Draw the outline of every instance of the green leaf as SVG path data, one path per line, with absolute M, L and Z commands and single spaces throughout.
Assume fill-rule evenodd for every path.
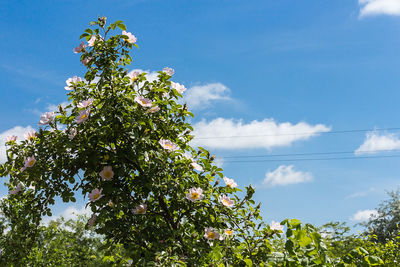
M 246 264 L 246 266 L 251 266 L 249 267 L 253 266 L 253 263 L 251 259 L 244 259 L 244 261 Z
M 86 33 L 82 33 L 84 34 L 80 35 L 79 39 L 81 39 L 85 37 L 90 36 L 90 35 Z
M 294 228 L 299 227 L 297 226 L 301 225 L 301 222 L 300 221 L 296 219 L 291 219 L 293 220 L 290 220 L 289 224 Z
M 127 28 L 126 27 L 124 24 L 117 24 L 117 27 L 124 31 L 126 31 Z
M 312 239 L 306 235 L 307 234 L 302 233 L 300 238 L 299 239 L 299 244 L 300 246 L 304 247 L 312 243 Z
M 379 265 L 384 263 L 379 257 L 375 256 L 368 256 L 367 255 L 366 260 L 370 265 Z

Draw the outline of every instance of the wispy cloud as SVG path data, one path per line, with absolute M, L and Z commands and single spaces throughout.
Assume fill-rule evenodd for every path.
M 5 70 L 16 74 L 20 76 L 36 80 L 42 81 L 53 84 L 53 85 L 62 86 L 65 82 L 65 77 L 62 76 L 51 71 L 41 70 L 35 67 L 26 66 L 24 67 L 20 67 L 22 66 L 15 67 L 10 65 L 2 64 L 0 67 Z
M 367 154 L 371 154 L 380 152 L 400 149 L 400 140 L 398 136 L 390 133 L 382 134 L 381 135 L 375 132 L 369 132 L 368 134 L 367 132 L 364 142 L 359 148 L 355 150 L 355 154 L 358 155 Z
M 400 0 L 359 0 L 359 4 L 361 7 L 359 15 L 361 17 L 369 16 L 384 15 L 394 15 L 399 16 L 400 14 Z
M 288 122 L 278 123 L 273 119 L 265 119 L 261 121 L 256 120 L 249 123 L 245 123 L 241 120 L 218 118 L 208 122 L 204 120 L 194 124 L 194 132 L 195 138 L 191 144 L 195 146 L 203 146 L 209 148 L 225 149 L 229 150 L 251 148 L 261 148 L 270 149 L 276 147 L 290 146 L 294 141 L 306 140 L 321 133 L 330 131 L 330 127 L 321 124 L 313 125 L 303 122 L 295 124 Z
M 364 197 L 371 193 L 375 191 L 375 188 L 371 187 L 369 190 L 358 192 L 356 192 L 347 196 L 346 199 L 357 198 Z
M 266 173 L 265 178 L 262 182 L 262 186 L 265 187 L 284 186 L 292 184 L 304 183 L 312 181 L 314 176 L 309 172 L 295 171 L 293 165 L 285 166 L 287 165 L 280 165 L 276 170 Z
M 1 133 L 0 134 L 0 163 L 4 163 L 7 159 L 6 154 L 6 148 L 5 144 L 7 136 L 14 135 L 18 136 L 18 140 L 20 140 L 24 138 L 23 136 L 26 132 L 34 130 L 31 126 L 24 127 L 20 126 L 15 126 L 14 128 L 7 130 Z
M 378 215 L 378 211 L 376 210 L 371 210 L 367 209 L 365 210 L 361 210 L 357 211 L 354 215 L 350 217 L 350 220 L 356 222 L 361 222 L 369 220 L 370 218 Z

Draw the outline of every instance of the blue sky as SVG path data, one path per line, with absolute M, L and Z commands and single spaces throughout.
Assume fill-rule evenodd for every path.
M 274 1 L 205 0 L 201 1 L 125 0 L 103 1 L 4 1 L 0 7 L 0 49 L 1 53 L 0 70 L 0 140 L 12 133 L 21 134 L 31 128 L 37 129 L 40 115 L 66 100 L 65 80 L 75 75 L 83 76 L 85 69 L 71 49 L 79 44 L 79 36 L 92 20 L 104 15 L 110 21 L 123 20 L 130 31 L 137 36 L 140 48 L 133 51 L 134 62 L 130 69 L 141 69 L 151 73 L 167 66 L 175 69 L 174 81 L 185 84 L 187 88 L 185 99 L 197 117 L 193 120 L 198 136 L 209 139 L 197 139 L 196 144 L 209 148 L 219 159 L 228 177 L 235 179 L 242 188 L 250 183 L 257 187 L 256 199 L 262 202 L 263 215 L 266 221 L 294 218 L 317 224 L 333 221 L 346 221 L 352 224 L 366 217 L 386 196 L 385 190 L 395 190 L 399 184 L 400 158 L 384 158 L 314 161 L 278 161 L 284 157 L 260 158 L 256 160 L 273 159 L 277 161 L 254 162 L 255 158 L 245 156 L 344 151 L 352 153 L 332 157 L 353 157 L 399 155 L 400 139 L 396 130 L 342 133 L 328 133 L 342 130 L 396 128 L 400 127 L 399 115 L 400 53 L 400 1 L 379 0 L 295 1 L 284 0 Z M 79 211 L 84 204 L 83 200 L 75 205 L 58 203 L 54 212 L 68 214 L 75 209 Z M 319 155 L 303 156 L 287 156 L 286 159 L 329 157 Z M 214 139 L 209 137 L 224 137 L 233 135 L 261 137 L 226 138 Z M 251 162 L 229 162 L 228 156 L 238 156 L 234 160 Z M 0 146 L 0 159 L 4 159 L 4 147 Z M 7 194 L 7 188 L 1 187 L 0 194 Z M 380 152 L 376 150 L 392 150 L 392 152 Z

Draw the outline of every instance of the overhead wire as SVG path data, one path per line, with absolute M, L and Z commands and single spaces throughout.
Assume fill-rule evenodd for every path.
M 338 151 L 336 152 L 320 152 L 300 153 L 296 153 L 280 154 L 276 154 L 256 155 L 246 155 L 226 156 L 222 156 L 218 158 L 222 158 L 227 159 L 234 158 L 253 158 L 274 157 L 281 157 L 296 156 L 300 156 L 321 155 L 328 155 L 349 154 L 353 154 L 356 152 L 354 151 Z M 391 150 L 384 150 L 366 151 L 368 150 L 360 151 L 356 151 L 360 154 L 366 153 L 391 152 L 396 152 L 400 151 L 400 149 L 395 149 Z
M 388 158 L 400 158 L 400 155 L 389 155 L 385 156 L 370 156 L 350 157 L 340 157 L 320 158 L 308 158 L 288 159 L 277 159 L 257 160 L 229 160 L 223 162 L 225 163 L 247 163 L 268 162 L 286 162 L 307 161 L 319 161 L 336 160 L 340 160 L 361 159 L 367 159 Z
M 281 162 L 288 161 L 286 162 L 301 161 L 314 161 L 337 160 L 362 159 L 391 158 L 398 158 L 400 155 L 388 155 L 366 156 L 338 157 L 324 157 L 302 158 L 276 159 L 254 159 L 255 158 L 291 157 L 314 156 L 334 155 L 349 154 L 355 154 L 355 151 L 335 151 L 331 152 L 319 152 L 299 153 L 277 154 L 255 155 L 243 155 L 223 156 L 218 158 L 224 159 L 224 162 L 229 163 L 271 162 Z M 334 131 L 316 132 L 290 133 L 274 134 L 252 135 L 243 135 L 221 136 L 194 137 L 196 139 L 218 139 L 241 138 L 268 137 L 311 135 L 334 134 L 357 133 L 361 132 L 382 131 L 396 131 L 400 130 L 400 127 L 391 127 L 389 128 L 359 129 L 341 130 Z M 398 152 L 400 149 L 394 149 L 392 150 L 362 151 L 357 151 L 359 154 L 375 152 Z M 239 160 L 243 158 L 254 158 L 251 160 Z
M 331 134 L 352 133 L 362 132 L 381 131 L 395 131 L 400 130 L 400 127 L 394 127 L 390 128 L 385 128 L 363 129 L 358 129 L 344 130 L 332 131 L 314 132 L 292 133 L 274 134 L 252 135 L 243 135 L 221 136 L 217 136 L 195 137 L 195 139 L 218 139 L 239 138 L 252 138 L 257 137 L 278 136 L 286 136 L 307 135 L 312 135 Z

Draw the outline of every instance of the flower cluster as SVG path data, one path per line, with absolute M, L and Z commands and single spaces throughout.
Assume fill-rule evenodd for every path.
M 216 240 L 222 240 L 225 238 L 232 236 L 234 234 L 234 230 L 230 229 L 231 228 L 225 229 L 223 234 L 220 234 L 219 232 L 212 228 L 205 228 L 205 232 L 204 237 L 205 238 L 209 241 Z M 186 194 L 186 198 L 191 201 L 194 202 L 201 200 L 204 198 L 203 191 L 201 188 L 193 188 L 189 189 L 189 193 Z M 230 208 L 230 207 L 234 206 L 235 202 L 234 200 L 230 199 L 227 195 L 223 194 L 219 196 L 219 201 L 225 206 Z M 232 187 L 236 187 L 238 185 L 233 181 L 235 180 L 224 177 L 224 181 L 226 182 L 228 186 Z M 193 159 L 188 155 L 184 154 L 183 156 L 188 159 Z
M 205 228 L 205 232 L 204 237 L 205 238 L 209 241 L 218 240 L 223 240 L 227 238 L 229 238 L 234 234 L 234 230 L 233 230 L 229 228 L 224 230 L 223 233 L 224 234 L 221 234 L 216 230 L 213 228 Z

